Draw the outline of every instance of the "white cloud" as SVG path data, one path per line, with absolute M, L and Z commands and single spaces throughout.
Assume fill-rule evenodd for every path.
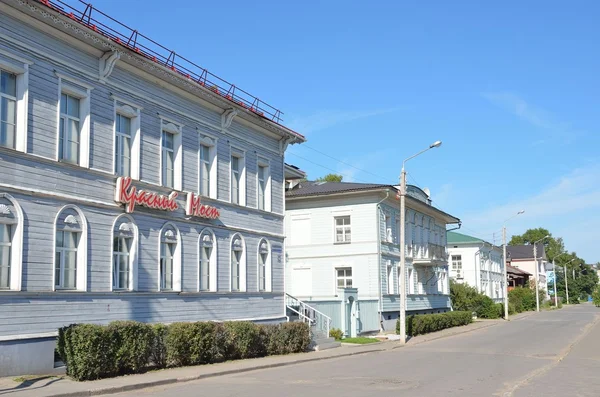
M 349 111 L 331 110 L 321 111 L 302 117 L 292 118 L 287 124 L 290 128 L 303 134 L 309 134 L 317 131 L 326 129 L 336 125 L 346 123 L 365 118 L 381 115 L 395 112 L 403 108 L 401 107 L 391 107 L 393 108 L 388 108 L 360 111 Z
M 501 228 L 504 221 L 521 210 L 525 210 L 524 214 L 511 220 L 507 226 L 513 234 L 521 233 L 529 228 L 544 227 L 550 230 L 554 235 L 565 239 L 567 250 L 577 251 L 580 256 L 589 261 L 600 261 L 600 253 L 595 246 L 586 243 L 587 239 L 581 239 L 581 233 L 593 234 L 598 236 L 597 228 L 586 227 L 584 233 L 581 227 L 581 218 L 592 224 L 600 225 L 600 164 L 595 163 L 575 170 L 570 173 L 559 178 L 556 182 L 530 197 L 525 197 L 502 205 L 476 212 L 468 213 L 461 217 L 465 226 L 472 230 L 496 230 Z

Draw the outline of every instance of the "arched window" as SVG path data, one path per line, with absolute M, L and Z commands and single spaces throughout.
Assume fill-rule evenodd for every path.
M 87 291 L 87 249 L 88 231 L 87 222 L 83 213 L 78 207 L 71 205 L 67 205 L 61 209 L 57 215 L 55 222 L 55 244 L 54 267 L 54 290 L 70 290 Z
M 199 280 L 198 287 L 199 291 L 217 291 L 217 254 L 216 241 L 213 231 L 206 229 L 200 234 L 199 241 Z
M 271 260 L 270 247 L 268 241 L 264 239 L 260 241 L 258 248 L 258 290 L 262 292 L 271 292 Z
M 11 195 L 4 193 L 0 193 L 0 290 L 10 290 L 17 291 L 21 290 L 22 258 L 23 234 L 23 215 L 22 210 L 17 201 Z
M 159 252 L 160 256 L 159 263 L 159 291 L 181 291 L 181 240 L 178 228 L 173 224 L 169 222 L 162 227 L 160 235 L 160 245 Z
M 130 215 L 124 214 L 116 218 L 113 225 L 112 234 L 112 240 L 113 250 L 111 275 L 112 273 L 112 290 L 137 290 L 137 285 L 138 229 Z
M 239 233 L 233 236 L 231 243 L 231 291 L 239 291 L 243 292 L 246 291 L 246 256 L 244 240 Z

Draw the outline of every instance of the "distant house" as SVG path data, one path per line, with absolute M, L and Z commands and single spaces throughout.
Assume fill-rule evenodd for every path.
M 509 291 L 516 287 L 524 287 L 529 286 L 529 278 L 533 275 L 523 270 L 507 265 L 507 269 L 508 289 Z
M 535 271 L 536 263 L 534 259 L 534 254 L 533 245 L 509 245 L 507 248 L 507 264 L 520 270 L 527 272 L 531 275 L 531 279 L 535 279 Z M 539 243 L 537 245 L 537 255 L 536 253 L 538 272 L 538 281 L 539 288 L 544 289 L 548 295 L 546 270 L 548 266 L 548 262 L 543 244 Z
M 400 215 L 397 187 L 389 185 L 335 182 L 308 182 L 304 181 L 286 192 L 286 293 L 309 306 L 311 315 L 321 313 L 331 319 L 332 326 L 340 329 L 348 336 L 374 331 L 394 329 L 400 306 L 399 281 L 400 248 L 399 243 Z M 459 219 L 432 206 L 429 195 L 417 187 L 408 185 L 406 205 L 406 273 L 407 309 L 409 313 L 436 313 L 450 310 L 446 240 L 446 225 L 459 223 Z M 295 169 L 286 167 L 289 176 Z M 293 298 L 296 307 L 304 307 Z
M 505 282 L 503 279 L 502 248 L 501 248 L 479 238 L 456 232 L 450 231 L 447 234 L 447 244 L 448 248 L 450 277 L 459 283 L 465 283 L 476 288 L 481 292 L 498 302 L 502 301 L 504 297 L 504 289 Z

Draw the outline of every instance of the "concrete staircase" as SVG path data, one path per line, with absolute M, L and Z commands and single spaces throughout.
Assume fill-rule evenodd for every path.
M 342 343 L 335 341 L 334 338 L 329 337 L 329 332 L 331 325 L 331 318 L 322 313 L 306 303 L 286 293 L 286 314 L 289 322 L 299 321 L 308 323 L 310 327 L 312 341 L 310 346 L 311 350 L 320 351 L 333 348 L 340 347 Z

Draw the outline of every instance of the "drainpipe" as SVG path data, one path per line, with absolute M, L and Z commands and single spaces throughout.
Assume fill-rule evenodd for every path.
M 481 292 L 481 286 L 478 284 L 481 284 L 481 276 L 477 271 L 477 257 L 479 256 L 481 262 L 481 252 L 485 246 L 485 242 L 483 240 L 481 246 L 476 252 L 474 256 L 475 274 L 475 288 L 476 286 L 478 292 Z M 480 267 L 479 265 L 481 272 L 481 264 Z
M 376 211 L 377 217 L 377 255 L 378 277 L 378 290 L 379 300 L 378 304 L 380 321 L 380 331 L 383 331 L 383 321 L 382 314 L 383 310 L 382 293 L 382 289 L 381 258 L 381 237 L 380 233 L 381 209 L 380 204 L 385 201 L 389 198 L 389 189 L 385 191 L 386 195 L 385 198 L 378 202 L 376 206 L 377 212 Z

